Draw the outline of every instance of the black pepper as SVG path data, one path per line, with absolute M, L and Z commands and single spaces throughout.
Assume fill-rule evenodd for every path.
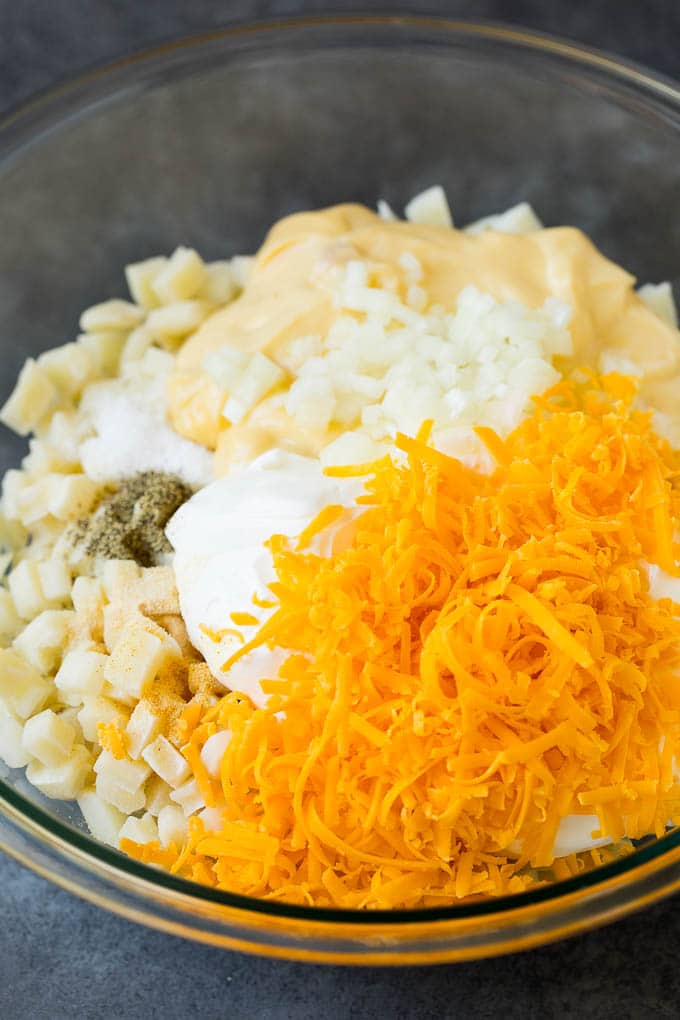
M 122 481 L 115 492 L 101 501 L 91 515 L 76 522 L 69 536 L 72 544 L 80 548 L 85 555 L 110 559 L 133 559 L 142 567 L 157 565 L 161 556 L 172 551 L 164 530 L 169 519 L 178 508 L 192 496 L 193 490 L 177 476 L 149 470 Z

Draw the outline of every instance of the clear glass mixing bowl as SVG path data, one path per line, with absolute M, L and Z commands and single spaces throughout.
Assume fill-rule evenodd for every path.
M 645 280 L 673 279 L 680 265 L 680 220 L 674 215 L 680 195 L 680 92 L 675 84 L 596 53 L 508 29 L 429 19 L 374 17 L 304 21 L 235 28 L 170 45 L 92 73 L 29 104 L 0 124 L 0 400 L 8 393 L 25 357 L 74 337 L 81 308 L 124 291 L 123 264 L 187 243 L 211 258 L 255 250 L 269 224 L 290 211 L 351 200 L 373 204 L 379 196 L 398 206 L 429 183 L 442 182 L 460 223 L 528 198 L 546 224 L 579 225 L 605 252 Z M 524 894 L 439 909 L 365 913 L 304 908 L 258 901 L 203 888 L 139 864 L 89 838 L 70 806 L 43 798 L 16 773 L 0 772 L 0 844 L 13 856 L 71 891 L 133 919 L 210 943 L 292 958 L 360 964 L 420 962 L 466 959 L 528 947 L 603 923 L 670 893 L 680 886 L 680 830 L 647 844 L 621 860 Z M 0 470 L 17 463 L 23 445 L 3 430 L 0 440 Z

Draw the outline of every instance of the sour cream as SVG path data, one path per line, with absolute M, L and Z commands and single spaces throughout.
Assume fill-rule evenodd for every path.
M 327 478 L 318 461 L 281 451 L 272 451 L 255 460 L 250 467 L 215 481 L 198 492 L 175 513 L 165 530 L 175 552 L 174 567 L 182 615 L 191 641 L 203 655 L 213 675 L 229 689 L 246 693 L 259 708 L 266 702 L 260 680 L 275 677 L 288 652 L 261 646 L 241 658 L 230 669 L 224 670 L 224 663 L 247 641 L 251 639 L 272 611 L 255 605 L 253 595 L 264 602 L 273 598 L 268 586 L 275 578 L 271 554 L 264 544 L 274 533 L 294 538 L 328 504 L 352 505 L 361 488 L 355 479 Z M 250 626 L 234 625 L 231 613 L 251 612 L 258 622 Z

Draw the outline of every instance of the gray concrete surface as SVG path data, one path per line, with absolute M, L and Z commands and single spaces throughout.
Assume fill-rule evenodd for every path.
M 423 1018 L 599 1018 L 676 1017 L 680 1011 L 680 912 L 677 898 L 602 930 L 554 946 L 502 959 L 446 967 L 356 971 L 261 960 L 205 947 L 147 930 L 96 909 L 57 889 L 7 859 L 0 859 L 0 1020 L 96 1020 L 258 1018 Z M 77 70 L 184 32 L 192 32 L 233 19 L 330 8 L 317 0 L 216 2 L 205 0 L 0 0 L 0 111 Z M 671 0 L 593 0 L 589 3 L 549 0 L 467 0 L 443 3 L 432 0 L 425 9 L 457 16 L 492 18 L 549 31 L 641 61 L 672 75 L 679 75 L 680 4 Z M 416 2 L 365 3 L 331 6 L 335 9 L 408 10 L 420 7 Z

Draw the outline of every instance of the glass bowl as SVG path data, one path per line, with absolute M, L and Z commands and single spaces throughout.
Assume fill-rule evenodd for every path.
M 673 213 L 680 194 L 680 90 L 672 83 L 594 52 L 500 27 L 408 17 L 352 17 L 237 27 L 172 44 L 99 70 L 30 103 L 0 124 L 0 335 L 2 350 L 1 400 L 8 394 L 25 357 L 74 337 L 80 310 L 105 297 L 124 294 L 123 265 L 186 243 L 211 258 L 255 250 L 269 224 L 288 212 L 351 200 L 372 204 L 381 196 L 397 207 L 432 182 L 445 185 L 455 217 L 462 223 L 528 199 L 546 224 L 574 224 L 645 282 L 673 278 L 680 266 L 680 226 Z M 358 964 L 431 962 L 474 958 L 534 946 L 608 921 L 680 888 L 680 830 L 640 847 L 622 859 L 522 894 L 438 909 L 364 912 L 315 909 L 258 901 L 198 886 L 134 862 L 88 837 L 71 806 L 42 798 L 21 776 L 0 772 L 0 845 L 29 867 L 83 897 L 143 923 L 210 943 L 282 957 Z M 2 430 L 0 470 L 17 463 L 24 445 Z

